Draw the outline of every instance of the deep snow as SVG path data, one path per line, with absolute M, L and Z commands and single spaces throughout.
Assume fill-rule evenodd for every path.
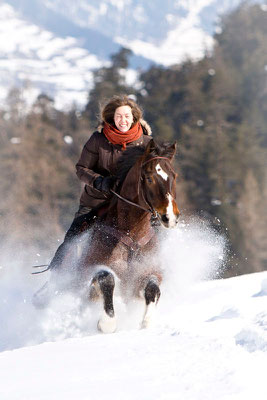
M 0 314 L 1 320 L 0 343 L 0 400 L 101 399 L 133 399 L 232 400 L 267 399 L 266 373 L 267 355 L 267 272 L 226 279 L 211 280 L 221 267 L 225 246 L 224 240 L 203 224 L 192 222 L 181 224 L 178 229 L 173 230 L 164 238 L 160 256 L 165 264 L 166 279 L 162 287 L 162 294 L 153 326 L 146 330 L 140 330 L 139 325 L 144 306 L 138 300 L 126 306 L 117 294 L 115 300 L 115 307 L 118 318 L 118 329 L 116 333 L 106 335 L 98 333 L 96 327 L 98 307 L 80 308 L 79 300 L 69 295 L 57 299 L 46 311 L 36 311 L 30 303 L 32 293 L 41 283 L 42 277 L 27 279 L 13 279 L 17 275 L 3 274 L 0 286 Z

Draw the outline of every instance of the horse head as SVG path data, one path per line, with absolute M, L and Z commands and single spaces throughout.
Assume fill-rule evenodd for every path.
M 165 143 L 161 144 L 156 143 L 152 138 L 145 149 L 136 147 L 125 151 L 121 160 L 118 176 L 121 182 L 120 193 L 120 198 L 124 201 L 119 204 L 125 208 L 127 204 L 131 204 L 131 210 L 138 210 L 149 211 L 158 216 L 162 224 L 166 227 L 175 227 L 177 223 L 180 212 L 176 203 L 176 179 L 177 175 L 174 170 L 171 163 L 176 151 L 176 143 L 172 144 Z M 128 213 L 127 207 L 124 213 Z
M 176 201 L 176 179 L 177 175 L 174 170 L 171 164 L 176 151 L 176 143 L 170 144 L 158 144 L 152 139 L 147 146 L 145 150 L 141 166 L 141 192 L 144 198 L 145 202 L 149 205 L 151 209 L 157 213 L 162 224 L 167 228 L 176 226 L 180 213 Z

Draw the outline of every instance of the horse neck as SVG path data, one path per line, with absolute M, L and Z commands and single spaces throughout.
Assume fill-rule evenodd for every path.
M 117 220 L 117 224 L 119 229 L 125 231 L 129 231 L 134 234 L 138 236 L 142 236 L 144 230 L 147 230 L 150 226 L 150 220 L 151 216 L 149 212 L 127 203 L 125 201 L 118 199 L 116 208 Z M 140 193 L 135 195 L 129 196 L 130 193 L 132 193 L 132 188 L 130 184 L 128 185 L 124 185 L 120 193 L 121 196 L 143 207 L 145 206 L 142 195 Z
M 117 198 L 116 209 L 116 223 L 119 229 L 125 231 L 129 231 L 138 233 L 138 229 L 142 235 L 143 229 L 148 229 L 148 224 L 150 227 L 150 213 L 135 206 L 129 204 L 123 200 Z M 144 200 L 142 193 L 141 182 L 141 178 L 140 174 L 143 161 L 143 158 L 139 158 L 129 171 L 127 175 L 122 184 L 119 194 L 124 198 L 147 209 L 148 207 Z
M 137 208 L 134 206 L 125 204 L 120 200 L 117 207 L 118 217 L 118 227 L 123 230 L 128 230 L 137 234 L 138 232 L 142 233 L 142 230 L 147 228 L 150 223 L 150 213 Z

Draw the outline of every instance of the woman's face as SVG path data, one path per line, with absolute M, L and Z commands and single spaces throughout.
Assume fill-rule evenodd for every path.
M 114 115 L 114 122 L 118 130 L 120 130 L 122 132 L 126 132 L 131 128 L 133 121 L 133 117 L 131 107 L 126 105 L 127 106 L 121 106 L 116 109 Z

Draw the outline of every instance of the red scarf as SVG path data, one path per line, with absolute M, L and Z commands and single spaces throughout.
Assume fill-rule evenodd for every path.
M 122 145 L 122 149 L 125 150 L 126 148 L 126 144 L 130 143 L 140 138 L 143 132 L 143 130 L 141 125 L 138 121 L 131 129 L 126 132 L 122 132 L 114 127 L 106 123 L 104 123 L 104 125 L 103 132 L 110 143 L 114 144 L 118 144 Z

